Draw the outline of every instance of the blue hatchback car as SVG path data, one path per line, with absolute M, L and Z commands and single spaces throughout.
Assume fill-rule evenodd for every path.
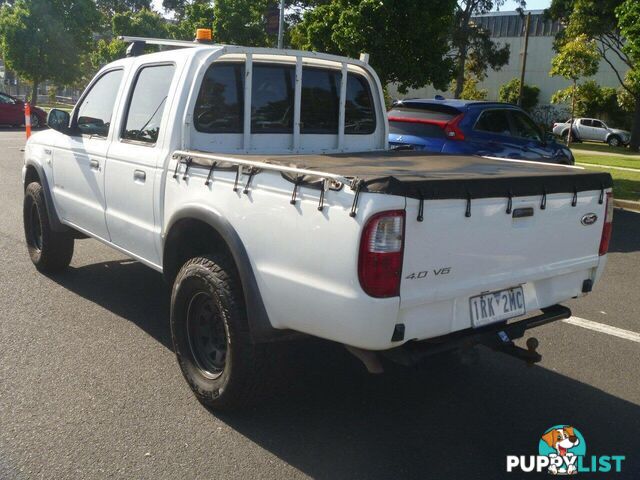
M 439 99 L 408 99 L 395 102 L 388 115 L 390 133 L 389 142 L 391 147 L 409 146 L 414 149 L 440 153 L 476 155 L 556 163 L 573 165 L 575 161 L 571 151 L 563 145 L 557 143 L 551 135 L 547 136 L 529 116 L 525 111 L 515 105 L 495 102 Z

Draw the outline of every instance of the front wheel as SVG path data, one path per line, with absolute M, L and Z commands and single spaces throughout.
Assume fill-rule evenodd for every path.
M 34 129 L 36 129 L 40 127 L 41 125 L 39 117 L 35 114 L 33 112 L 30 116 L 31 123 L 31 127 Z
M 57 232 L 52 230 L 49 221 L 43 188 L 38 182 L 32 182 L 26 187 L 23 205 L 23 218 L 26 243 L 31 260 L 38 270 L 44 273 L 53 273 L 65 269 L 70 264 L 74 249 L 74 239 L 72 235 L 66 232 Z
M 181 269 L 177 276 L 173 287 L 171 303 L 171 327 L 173 343 L 178 362 L 185 378 L 199 401 L 206 406 L 216 410 L 229 410 L 243 407 L 253 402 L 261 391 L 260 383 L 266 376 L 260 373 L 265 364 L 264 345 L 257 345 L 251 342 L 241 285 L 232 261 L 227 255 L 209 255 L 191 259 Z
M 607 142 L 610 147 L 619 147 L 621 144 L 621 139 L 618 137 L 614 135 L 609 138 Z

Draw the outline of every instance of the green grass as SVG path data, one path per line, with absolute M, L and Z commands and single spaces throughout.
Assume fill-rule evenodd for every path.
M 639 152 L 632 152 L 629 148 L 625 147 L 610 147 L 607 143 L 591 142 L 583 142 L 579 143 L 572 143 L 571 146 L 572 150 L 579 150 L 595 152 L 618 155 L 627 156 L 640 156 Z
M 39 104 L 38 107 L 44 110 L 48 113 L 51 109 L 55 108 L 61 110 L 68 111 L 69 113 L 73 109 L 73 105 L 57 103 L 56 104 L 46 103 L 42 103 L 44 104 Z
M 624 171 L 598 168 L 596 167 L 586 167 L 591 170 L 604 171 L 611 174 L 614 183 L 613 190 L 614 198 L 635 201 L 640 201 L 640 171 L 636 172 Z
M 584 163 L 596 165 L 603 165 L 628 168 L 635 168 L 640 170 L 640 155 L 636 158 L 629 156 L 625 157 L 600 155 L 591 155 L 574 149 L 573 153 L 577 163 Z

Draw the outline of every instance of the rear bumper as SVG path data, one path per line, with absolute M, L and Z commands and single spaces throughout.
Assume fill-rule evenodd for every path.
M 416 360 L 423 356 L 452 350 L 471 347 L 477 345 L 483 345 L 495 349 L 503 349 L 511 347 L 513 340 L 522 338 L 527 330 L 549 323 L 571 317 L 571 309 L 561 305 L 554 305 L 543 309 L 541 314 L 508 324 L 502 322 L 475 329 L 471 328 L 404 346 Z

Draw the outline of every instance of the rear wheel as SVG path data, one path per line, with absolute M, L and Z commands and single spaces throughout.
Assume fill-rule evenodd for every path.
M 44 273 L 54 273 L 67 267 L 71 261 L 74 249 L 74 239 L 72 235 L 66 232 L 57 232 L 52 230 L 50 224 L 42 186 L 36 182 L 27 185 L 23 206 L 23 217 L 25 237 L 30 258 L 38 270 Z
M 232 261 L 228 256 L 219 254 L 199 257 L 189 260 L 180 270 L 173 285 L 171 308 L 171 326 L 174 349 L 184 376 L 198 400 L 206 406 L 218 410 L 228 410 L 246 406 L 257 399 L 265 376 L 262 372 L 266 362 L 265 345 L 255 344 L 251 341 L 241 285 Z
M 30 116 L 31 122 L 31 127 L 35 129 L 35 128 L 39 128 L 41 125 L 39 117 L 35 114 L 33 112 Z
M 609 146 L 614 147 L 619 147 L 621 144 L 622 143 L 620 138 L 617 136 L 614 135 L 610 137 L 607 142 Z

